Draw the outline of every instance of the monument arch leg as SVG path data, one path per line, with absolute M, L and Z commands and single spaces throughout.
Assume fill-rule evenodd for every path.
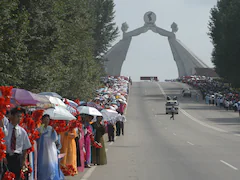
M 184 62 L 182 62 L 180 57 L 177 51 L 176 50 L 176 49 L 173 43 L 174 39 L 170 38 L 168 38 L 169 44 L 172 52 L 173 58 L 176 63 L 178 71 L 178 76 L 181 77 L 186 75 L 186 71 L 185 69 Z
M 106 63 L 105 61 L 106 71 L 108 75 L 116 76 L 120 76 L 123 63 L 125 61 L 128 50 L 131 42 L 132 38 L 127 38 L 129 39 L 124 39 L 119 41 L 116 45 L 112 47 L 105 57 Z

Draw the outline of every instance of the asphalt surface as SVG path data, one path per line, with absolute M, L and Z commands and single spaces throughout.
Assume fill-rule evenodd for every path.
M 135 82 L 131 88 L 130 97 L 127 112 L 127 122 L 125 125 L 125 135 L 117 138 L 114 143 L 107 143 L 107 147 L 108 164 L 104 166 L 95 166 L 75 177 L 68 177 L 67 180 L 73 180 L 77 179 L 88 180 L 240 180 L 240 119 L 237 113 L 231 112 L 227 112 L 213 106 L 204 105 L 204 101 L 196 102 L 195 97 L 189 98 L 185 98 L 181 97 L 181 89 L 187 85 L 177 83 Z M 165 115 L 165 100 L 166 95 L 174 96 L 177 95 L 180 103 L 180 109 L 179 114 L 175 116 L 175 120 L 170 120 L 170 115 Z

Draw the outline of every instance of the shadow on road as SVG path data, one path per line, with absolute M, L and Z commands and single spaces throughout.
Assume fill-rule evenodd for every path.
M 240 118 L 208 118 L 209 121 L 224 125 L 240 125 Z
M 154 114 L 158 116 L 163 115 L 168 115 L 165 113 L 156 113 L 158 114 Z
M 119 148 L 139 148 L 141 146 L 121 146 L 117 145 L 113 145 L 110 147 Z
M 240 136 L 240 131 L 232 131 L 232 133 L 237 134 L 239 134 Z
M 166 98 L 161 94 L 151 94 L 147 95 L 143 95 L 143 97 L 148 98 L 148 97 L 151 98 L 161 98 L 159 97 L 164 98 L 162 97 Z
M 187 106 L 185 107 L 184 108 L 184 109 L 189 110 L 215 110 L 222 111 L 220 110 L 224 111 L 225 111 L 225 110 L 217 108 L 218 107 L 212 106 Z M 182 104 L 184 104 L 183 102 Z

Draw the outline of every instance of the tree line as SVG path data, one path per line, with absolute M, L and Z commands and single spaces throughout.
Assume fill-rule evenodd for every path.
M 217 5 L 212 8 L 210 13 L 209 30 L 209 35 L 212 41 L 214 48 L 212 54 L 212 61 L 215 66 L 217 73 L 224 79 L 231 83 L 234 88 L 240 88 L 239 70 L 240 64 L 240 20 L 239 22 L 240 16 L 240 0 L 218 0 Z
M 115 7 L 113 0 L 4 0 L 0 2 L 0 85 L 10 85 L 36 92 L 50 91 L 57 92 L 65 97 L 86 99 L 91 97 L 95 93 L 95 89 L 100 86 L 100 77 L 105 75 L 103 63 L 103 56 L 109 48 L 118 35 L 119 31 L 114 21 L 115 15 L 114 7 Z

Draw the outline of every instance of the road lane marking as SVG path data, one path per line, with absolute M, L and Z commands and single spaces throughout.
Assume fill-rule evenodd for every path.
M 188 141 L 187 142 L 187 143 L 193 146 L 194 146 L 194 144 Z
M 192 116 L 184 110 L 180 108 L 179 107 L 180 112 L 181 112 L 186 116 L 192 120 L 196 122 L 201 125 L 214 130 L 221 132 L 227 133 L 227 131 L 223 130 L 223 129 L 212 126 L 199 120 Z
M 128 108 L 129 104 L 130 95 L 131 89 L 130 91 L 131 88 L 129 86 L 128 90 L 129 88 L 129 92 L 127 98 L 127 103 L 124 113 L 126 116 Z
M 87 170 L 87 171 L 84 175 L 80 180 L 87 180 L 91 175 L 93 173 L 97 166 L 92 166 L 91 168 Z
M 176 136 L 176 134 L 174 133 L 172 134 Z
M 160 90 L 165 97 L 166 99 L 167 96 L 163 89 L 159 83 L 156 83 L 158 86 Z
M 113 143 L 114 142 L 110 142 L 109 145 L 112 145 Z
M 240 134 L 235 134 L 235 136 L 240 136 Z
M 116 140 L 118 137 L 116 135 L 114 139 Z
M 197 123 L 205 127 L 221 132 L 227 133 L 228 132 L 224 130 L 210 125 L 199 120 L 195 118 L 181 108 L 179 107 L 180 112 L 181 112 L 186 116 Z M 165 97 L 166 98 L 167 96 L 163 89 L 159 83 L 156 83 L 158 86 L 161 92 Z
M 239 169 L 230 164 L 222 160 L 219 161 L 226 165 L 235 170 L 237 170 Z
M 105 151 L 107 152 L 108 150 L 106 147 Z

